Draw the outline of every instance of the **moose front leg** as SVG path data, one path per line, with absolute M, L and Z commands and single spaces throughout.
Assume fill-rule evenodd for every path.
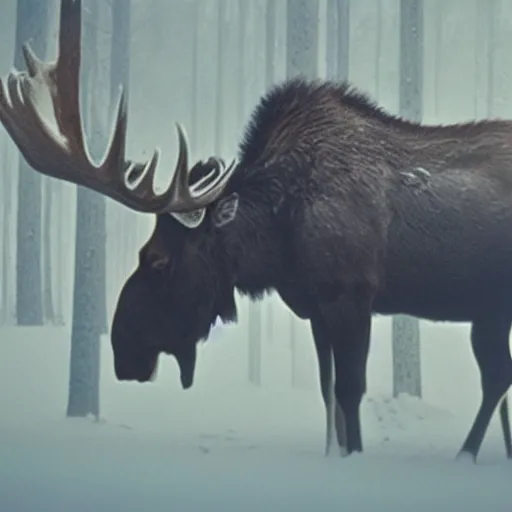
M 350 297 L 343 297 L 334 302 L 321 304 L 321 311 L 334 356 L 335 382 L 334 388 L 337 405 L 335 418 L 338 441 L 342 455 L 348 455 L 355 451 L 363 451 L 359 411 L 362 398 L 366 390 L 366 368 L 369 346 L 371 323 L 371 300 L 354 300 Z

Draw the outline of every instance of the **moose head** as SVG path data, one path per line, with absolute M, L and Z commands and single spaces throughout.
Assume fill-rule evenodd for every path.
M 233 218 L 237 205 L 237 195 L 232 194 L 213 203 L 204 209 L 190 212 L 189 216 L 182 218 L 164 213 L 157 214 L 153 233 L 139 252 L 139 264 L 122 288 L 113 320 L 111 338 L 115 359 L 115 370 L 118 379 L 145 381 L 152 379 L 159 353 L 173 354 L 179 364 L 182 387 L 187 388 L 193 384 L 196 355 L 196 342 L 207 338 L 211 327 L 218 317 L 225 322 L 236 320 L 236 308 L 234 296 L 234 286 L 228 272 L 223 272 L 224 266 L 223 255 L 219 248 L 216 231 Z M 190 181 L 198 183 L 203 175 L 207 175 L 212 166 L 218 166 L 219 162 L 211 158 L 206 164 L 200 163 L 193 167 L 190 173 Z
M 187 141 L 183 129 L 178 124 L 179 150 L 176 168 L 170 185 L 164 193 L 158 195 L 153 192 L 153 178 L 159 159 L 159 150 L 145 164 L 125 159 L 127 111 L 124 95 L 120 96 L 112 136 L 103 161 L 96 166 L 89 157 L 82 128 L 79 103 L 79 82 L 81 51 L 81 1 L 63 0 L 61 6 L 58 58 L 50 63 L 39 60 L 27 44 L 23 48 L 27 72 L 12 71 L 0 85 L 0 120 L 28 163 L 40 173 L 92 189 L 136 211 L 156 214 L 156 223 L 152 235 L 139 253 L 139 264 L 122 289 L 114 316 L 111 335 L 117 379 L 147 381 L 153 377 L 160 352 L 174 355 L 180 367 L 182 387 L 192 386 L 198 341 L 206 338 L 217 318 L 230 322 L 236 318 L 233 283 L 222 276 L 223 263 L 215 242 L 216 238 L 208 235 L 233 220 L 239 207 L 236 193 L 226 194 L 226 186 L 237 167 L 234 161 L 229 167 L 220 159 L 214 158 L 199 163 L 189 170 Z M 39 101 L 41 89 L 51 98 L 57 132 L 42 115 Z

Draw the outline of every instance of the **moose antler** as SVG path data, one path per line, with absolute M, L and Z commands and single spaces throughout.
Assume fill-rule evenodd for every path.
M 44 62 L 38 59 L 27 43 L 22 47 L 27 68 L 27 72 L 11 71 L 5 81 L 0 80 L 0 121 L 29 164 L 40 173 L 87 187 L 111 198 L 137 211 L 155 213 L 184 213 L 201 209 L 217 199 L 222 192 L 235 168 L 234 162 L 227 169 L 221 160 L 217 160 L 218 166 L 190 189 L 188 182 L 188 147 L 184 131 L 178 123 L 179 151 L 177 165 L 170 185 L 164 193 L 156 195 L 153 190 L 153 181 L 159 158 L 159 150 L 156 149 L 151 159 L 144 164 L 125 159 L 127 119 L 127 108 L 124 94 L 121 92 L 111 139 L 102 162 L 96 166 L 91 160 L 86 147 L 81 121 L 79 101 L 79 86 L 81 51 L 81 0 L 62 0 L 61 5 L 58 56 L 54 62 Z M 57 127 L 57 134 L 41 113 L 41 97 L 49 94 Z

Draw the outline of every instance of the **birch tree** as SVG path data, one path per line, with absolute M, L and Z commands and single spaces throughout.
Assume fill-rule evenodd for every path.
M 268 91 L 274 84 L 276 80 L 276 56 L 277 38 L 278 2 L 275 0 L 267 0 L 266 4 L 265 23 L 265 86 Z M 260 312 L 259 323 L 260 321 L 259 333 L 260 339 L 263 334 L 263 325 L 265 325 L 265 337 L 267 342 L 272 343 L 274 340 L 274 307 L 275 303 L 273 299 L 273 295 L 269 295 L 265 305 L 265 319 Z
M 191 101 L 191 140 L 195 141 L 199 141 L 199 127 L 200 121 L 199 117 L 200 111 L 199 73 L 199 38 L 200 34 L 201 6 L 202 0 L 193 0 L 193 18 L 191 22 L 193 32 L 192 65 L 192 81 L 191 85 L 192 93 L 190 97 Z
M 348 80 L 349 62 L 350 13 L 350 0 L 328 0 L 327 7 L 327 47 L 326 51 L 327 71 L 327 78 L 333 80 Z
M 60 226 L 52 230 L 53 220 L 52 210 L 57 198 L 55 194 L 55 180 L 43 175 L 42 180 L 43 189 L 42 198 L 43 209 L 42 224 L 42 265 L 43 269 L 42 276 L 43 281 L 42 290 L 42 299 L 44 323 L 57 323 L 57 316 L 55 308 L 53 284 L 52 245 L 53 242 L 52 231 L 58 231 Z M 56 251 L 60 250 L 59 246 Z
M 18 325 L 30 326 L 41 325 L 43 321 L 42 296 L 41 251 L 42 178 L 40 174 L 33 171 L 20 153 L 18 167 L 19 171 L 18 179 L 17 224 L 16 294 L 16 316 Z M 22 53 L 22 45 L 29 40 L 32 48 L 40 58 L 45 58 L 46 53 L 50 2 L 44 2 L 40 0 L 17 0 L 14 66 L 17 69 L 24 69 L 24 59 Z
M 239 126 L 244 127 L 247 121 L 249 111 L 248 107 L 253 101 L 251 86 L 253 82 L 253 66 L 255 31 L 255 3 L 247 2 L 240 0 L 239 7 L 239 77 L 239 89 L 238 93 L 239 105 Z M 262 306 L 260 302 L 250 301 L 248 305 L 248 353 L 247 357 L 248 371 L 248 379 L 250 383 L 257 386 L 261 385 L 262 336 Z
M 100 343 L 101 335 L 105 329 L 105 198 L 97 192 L 78 186 L 76 204 L 76 228 L 74 282 L 69 387 L 67 417 L 84 417 L 92 414 L 98 420 L 100 411 L 99 393 Z M 100 159 L 105 145 L 105 131 L 100 112 L 102 99 L 98 86 L 99 77 L 98 48 L 99 0 L 90 0 L 86 2 L 88 9 L 84 9 L 84 37 L 82 65 L 82 101 L 85 133 L 91 155 L 96 162 Z
M 110 118 L 113 118 L 120 90 L 122 86 L 127 103 L 129 98 L 130 54 L 131 14 L 131 0 L 111 0 L 112 10 L 111 16 L 112 24 L 110 54 L 110 81 L 109 106 Z M 121 255 L 130 254 L 137 238 L 137 224 L 138 216 L 136 212 L 127 211 L 124 206 L 111 202 L 107 211 L 111 211 L 120 221 L 117 226 L 126 225 L 122 229 L 123 236 L 116 245 L 122 250 Z M 102 309 L 104 316 L 104 333 L 108 333 L 107 307 L 106 302 Z M 102 274 L 106 274 L 106 260 L 102 259 L 105 263 L 101 269 Z M 101 295 L 106 300 L 106 289 Z M 104 281 L 106 287 L 106 275 Z
M 276 56 L 276 48 L 277 2 L 276 0 L 267 0 L 266 9 L 266 22 L 265 26 L 266 30 L 265 39 L 265 54 L 266 76 L 265 85 L 267 89 L 273 85 L 275 80 Z
M 318 0 L 288 0 L 287 7 L 287 39 L 286 74 L 288 78 L 302 76 L 309 79 L 315 79 L 318 75 L 318 32 L 319 4 Z M 291 371 L 291 382 L 293 388 L 297 385 L 297 328 L 298 320 L 291 312 L 289 317 L 290 327 Z
M 400 115 L 407 119 L 418 122 L 422 119 L 423 80 L 423 0 L 401 0 L 400 7 Z M 403 315 L 397 315 L 392 318 L 393 393 L 394 398 L 401 393 L 406 393 L 413 396 L 421 397 L 420 327 L 418 319 Z
M 376 33 L 375 70 L 374 72 L 375 76 L 375 100 L 378 101 L 380 96 L 381 84 L 380 80 L 381 78 L 381 61 L 382 53 L 381 55 L 382 41 L 382 21 L 383 11 L 382 0 L 376 0 Z
M 225 58 L 227 38 L 227 31 L 228 29 L 226 21 L 227 18 L 228 0 L 218 0 L 217 19 L 217 57 L 216 96 L 216 108 L 214 137 L 215 137 L 214 147 L 216 155 L 222 155 L 224 147 L 225 128 L 224 124 L 225 112 L 226 108 L 224 101 L 225 97 L 223 87 L 223 78 L 225 74 L 228 63 Z
M 8 149 L 7 138 L 3 139 L 1 160 L 2 170 L 2 191 L 3 195 L 2 206 L 2 222 L 1 226 L 2 236 L 1 240 L 2 258 L 1 298 L 0 323 L 6 324 L 12 321 L 10 294 L 11 282 L 10 276 L 11 272 L 11 241 L 12 237 L 11 232 L 13 224 L 12 191 L 12 172 L 11 168 L 12 162 Z
M 487 53 L 486 57 L 487 67 L 487 109 L 487 116 L 491 117 L 497 114 L 494 107 L 495 91 L 496 54 L 497 38 L 499 19 L 499 9 L 498 0 L 486 0 L 485 2 L 481 2 L 485 11 L 485 15 L 484 17 L 487 30 Z

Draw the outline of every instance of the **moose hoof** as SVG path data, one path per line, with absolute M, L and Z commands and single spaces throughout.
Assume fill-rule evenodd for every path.
M 459 463 L 460 464 L 476 464 L 476 458 L 472 453 L 465 451 L 460 451 L 455 458 L 455 462 Z

